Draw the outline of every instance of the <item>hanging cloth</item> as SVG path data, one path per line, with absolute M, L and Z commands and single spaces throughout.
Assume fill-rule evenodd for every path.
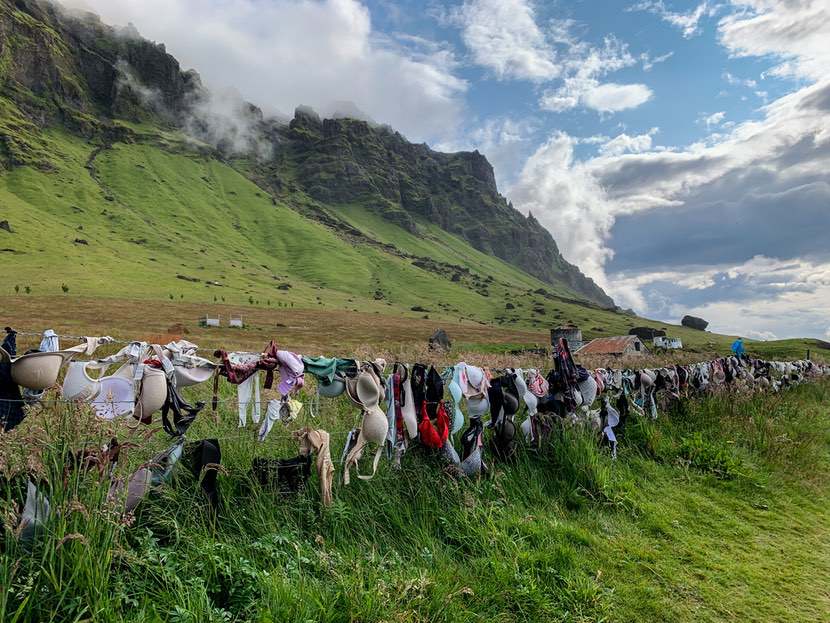
M 60 350 L 59 338 L 53 329 L 48 329 L 43 332 L 42 339 L 39 346 L 39 351 L 44 352 L 56 352 Z
M 2 349 L 6 351 L 10 357 L 16 357 L 16 338 L 17 332 L 10 327 L 5 327 L 5 332 L 6 334 L 2 343 Z
M 278 390 L 282 396 L 286 396 L 296 392 L 303 387 L 304 381 L 304 365 L 301 357 L 295 353 L 284 350 L 278 350 L 276 356 L 278 363 L 280 379 Z
M 357 366 L 355 360 L 351 359 L 331 358 L 321 356 L 317 357 L 309 357 L 303 356 L 302 361 L 304 365 L 305 372 L 313 375 L 319 380 L 325 381 L 325 384 L 331 384 L 337 375 L 344 376 L 353 376 L 357 371 Z
M 247 417 L 249 410 L 252 415 L 252 419 L 255 424 L 259 424 L 261 417 L 260 372 L 257 371 L 237 386 L 238 398 L 238 428 L 244 428 L 247 424 Z

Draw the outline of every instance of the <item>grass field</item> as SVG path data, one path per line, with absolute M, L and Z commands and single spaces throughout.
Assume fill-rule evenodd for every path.
M 286 457 L 297 454 L 289 432 L 280 426 L 263 445 L 254 441 L 254 429 L 238 430 L 233 404 L 221 403 L 217 419 L 204 412 L 188 438 L 220 437 L 223 453 L 220 483 L 224 504 L 213 522 L 186 468 L 180 465 L 172 484 L 159 489 L 128 523 L 100 507 L 106 488 L 95 475 L 73 476 L 48 492 L 59 515 L 29 553 L 19 548 L 7 527 L 0 567 L 0 618 L 5 621 L 681 621 L 823 622 L 830 618 L 830 383 L 824 381 L 777 395 L 707 397 L 661 415 L 658 421 L 631 421 L 623 434 L 616 462 L 590 437 L 571 430 L 558 435 L 537 455 L 523 448 L 516 464 L 497 464 L 492 476 L 477 482 L 452 478 L 438 459 L 411 449 L 398 472 L 384 462 L 375 480 L 335 486 L 335 504 L 327 510 L 320 506 L 315 475 L 307 490 L 292 497 L 263 492 L 247 478 L 253 456 Z M 7 476 L 16 469 L 28 469 L 56 484 L 63 480 L 64 453 L 82 440 L 96 444 L 114 434 L 137 443 L 117 473 L 125 474 L 166 445 L 162 439 L 97 421 L 82 412 L 54 409 L 32 416 L 15 432 L 0 438 L 0 460 Z M 332 454 L 336 462 L 347 431 L 358 419 L 357 409 L 342 400 L 325 403 L 317 421 L 303 421 L 332 431 Z M 9 527 L 11 488 L 3 487 L 5 525 Z M 223 383 L 222 399 L 232 396 Z

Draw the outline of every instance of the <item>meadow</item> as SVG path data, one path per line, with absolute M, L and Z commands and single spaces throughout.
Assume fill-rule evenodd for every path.
M 830 383 L 822 380 L 776 395 L 737 396 L 716 394 L 676 404 L 655 421 L 631 420 L 623 432 L 617 461 L 588 433 L 563 429 L 538 451 L 523 447 L 515 464 L 492 463 L 491 474 L 477 481 L 458 477 L 438 458 L 412 447 L 397 471 L 384 461 L 375 480 L 334 486 L 334 505 L 322 507 L 315 474 L 305 490 L 289 496 L 263 490 L 249 477 L 252 457 L 295 457 L 298 448 L 289 431 L 307 424 L 332 433 L 332 456 L 337 464 L 347 430 L 357 423 L 360 411 L 344 399 L 324 401 L 316 418 L 310 418 L 308 395 L 304 415 L 287 429 L 279 425 L 263 444 L 256 441 L 256 428 L 238 429 L 232 389 L 223 382 L 218 413 L 202 412 L 187 437 L 221 439 L 220 508 L 214 517 L 186 465 L 178 465 L 171 483 L 157 489 L 132 517 L 122 518 L 105 504 L 107 481 L 97 473 L 65 472 L 66 452 L 116 437 L 134 444 L 115 472 L 122 477 L 170 443 L 144 427 L 98 421 L 85 409 L 63 404 L 32 413 L 20 428 L 0 438 L 0 459 L 6 482 L 2 489 L 4 534 L 0 576 L 0 618 L 5 621 L 661 621 L 826 621 L 830 615 L 830 479 Z M 51 484 L 45 489 L 57 514 L 29 549 L 15 539 L 12 508 L 20 502 L 20 481 L 10 476 L 27 471 Z M 185 390 L 189 398 L 207 397 L 207 387 Z

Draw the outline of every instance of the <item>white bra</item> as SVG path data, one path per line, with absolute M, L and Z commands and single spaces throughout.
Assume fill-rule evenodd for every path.
M 167 384 L 164 371 L 144 365 L 140 393 L 136 401 L 134 379 L 136 371 L 136 363 L 124 363 L 114 374 L 94 378 L 90 376 L 88 370 L 96 368 L 95 362 L 71 362 L 63 383 L 63 397 L 68 400 L 78 400 L 91 403 L 99 417 L 110 419 L 124 415 L 134 414 L 139 419 L 146 418 L 163 407 L 167 396 Z

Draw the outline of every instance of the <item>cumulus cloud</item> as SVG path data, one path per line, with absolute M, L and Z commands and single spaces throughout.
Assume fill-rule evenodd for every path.
M 561 112 L 581 105 L 605 113 L 614 112 L 637 107 L 651 99 L 653 92 L 644 84 L 633 84 L 601 83 L 594 79 L 581 80 L 576 78 L 566 80 L 564 85 L 560 89 L 546 93 L 540 102 L 541 108 L 555 112 Z
M 476 63 L 493 71 L 499 79 L 518 78 L 536 81 L 546 81 L 559 76 L 560 68 L 556 61 L 556 53 L 545 34 L 536 23 L 534 6 L 526 0 L 473 0 L 464 3 L 453 17 L 462 26 L 462 38 L 471 52 Z
M 587 107 L 603 113 L 611 113 L 639 106 L 652 98 L 652 91 L 644 84 L 603 83 L 600 79 L 608 74 L 636 64 L 639 60 L 631 55 L 626 44 L 612 36 L 606 37 L 601 47 L 590 45 L 573 34 L 573 22 L 565 19 L 549 19 L 543 27 L 538 24 L 535 6 L 531 0 L 467 0 L 461 7 L 451 13 L 445 20 L 461 28 L 463 42 L 471 53 L 473 62 L 492 71 L 498 79 L 521 79 L 543 84 L 558 80 L 559 86 L 545 90 L 539 106 L 546 111 L 559 112 L 578 107 Z M 670 54 L 651 60 L 647 55 L 639 58 L 650 67 L 669 58 Z
M 652 138 L 660 129 L 653 127 L 647 133 L 632 136 L 623 133 L 607 141 L 599 147 L 599 152 L 601 155 L 612 156 L 617 156 L 626 153 L 639 153 L 650 150 L 652 146 Z
M 825 122 L 830 111 L 830 79 L 802 88 L 762 108 L 763 119 L 737 123 L 713 142 L 692 144 L 682 149 L 648 148 L 648 137 L 620 136 L 605 142 L 598 156 L 581 161 L 573 158 L 573 146 L 581 141 L 558 132 L 532 156 L 509 195 L 519 209 L 532 211 L 560 242 L 564 256 L 606 288 L 618 303 L 671 320 L 680 310 L 671 308 L 672 301 L 684 301 L 688 312 L 708 296 L 725 297 L 724 291 L 714 288 L 709 267 L 739 264 L 756 255 L 774 256 L 775 261 L 806 260 L 818 266 L 830 260 L 830 188 L 826 177 L 830 166 L 830 130 Z M 814 309 L 830 307 L 830 289 L 815 279 L 801 279 L 788 288 L 769 285 L 764 292 L 781 307 L 809 300 Z M 675 274 L 661 289 L 651 275 L 659 268 L 687 276 L 679 280 Z M 702 310 L 712 315 L 732 308 L 713 300 Z M 800 324 L 797 331 L 815 335 L 819 325 Z M 807 323 L 808 315 L 797 315 L 798 322 Z M 784 326 L 773 330 L 785 336 Z
M 742 9 L 722 18 L 718 25 L 720 42 L 736 56 L 771 56 L 780 58 L 781 62 L 771 73 L 775 75 L 818 80 L 827 75 L 827 69 L 830 64 L 830 5 L 824 0 L 732 0 L 732 5 Z
M 612 254 L 605 244 L 605 239 L 613 223 L 613 217 L 607 205 L 597 179 L 574 156 L 574 150 L 577 140 L 562 132 L 557 132 L 534 152 L 525 164 L 517 181 L 507 192 L 515 205 L 525 212 L 532 212 L 541 223 L 551 231 L 565 257 L 572 261 L 578 258 L 580 268 L 587 274 L 595 278 L 601 286 L 608 286 L 602 267 Z
M 681 270 L 616 276 L 617 286 L 637 293 L 643 304 L 654 310 L 667 320 L 677 321 L 685 314 L 699 315 L 710 321 L 712 330 L 732 334 L 740 334 L 759 339 L 769 339 L 805 336 L 821 337 L 826 317 L 824 310 L 830 297 L 830 263 L 813 262 L 805 260 L 780 260 L 763 256 L 756 256 L 742 263 L 712 267 L 700 265 L 685 267 Z
M 718 6 L 705 1 L 690 11 L 686 12 L 676 12 L 669 9 L 662 0 L 644 0 L 628 8 L 629 11 L 644 11 L 657 15 L 664 21 L 679 29 L 682 33 L 683 37 L 688 39 L 701 33 L 700 23 L 703 18 L 712 16 L 718 11 Z
M 208 87 L 218 90 L 234 86 L 245 98 L 269 112 L 291 113 L 297 105 L 308 104 L 324 113 L 332 111 L 334 101 L 349 101 L 381 123 L 388 123 L 415 140 L 439 139 L 458 124 L 464 111 L 464 95 L 468 84 L 456 74 L 457 62 L 451 49 L 427 40 L 399 39 L 379 34 L 372 29 L 370 11 L 360 0 L 273 0 L 265 3 L 254 0 L 234 0 L 208 3 L 197 0 L 64 0 L 64 4 L 97 12 L 106 22 L 118 25 L 134 24 L 143 36 L 163 42 L 185 67 L 198 69 Z
M 609 113 L 637 107 L 650 100 L 653 94 L 648 86 L 638 83 L 631 84 L 603 83 L 599 80 L 608 74 L 636 64 L 637 60 L 630 52 L 627 45 L 616 38 L 610 36 L 605 38 L 601 47 L 595 47 L 571 37 L 565 39 L 568 43 L 568 55 L 563 61 L 563 70 L 564 78 L 561 85 L 556 88 L 545 91 L 540 101 L 540 108 L 554 112 L 560 112 L 581 106 L 593 109 L 603 113 Z

